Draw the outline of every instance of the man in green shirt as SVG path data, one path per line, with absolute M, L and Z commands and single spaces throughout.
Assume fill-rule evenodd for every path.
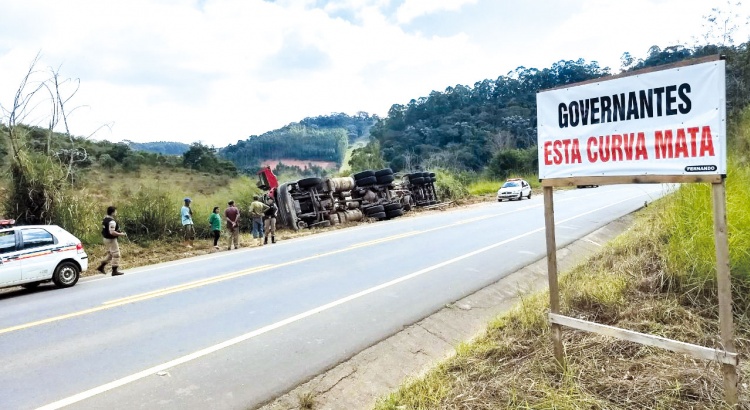
M 252 219 L 252 232 L 253 238 L 258 240 L 258 245 L 261 246 L 263 245 L 264 228 L 263 223 L 263 216 L 265 212 L 269 207 L 260 201 L 260 196 L 254 195 L 254 200 L 251 204 L 249 209 L 250 215 Z

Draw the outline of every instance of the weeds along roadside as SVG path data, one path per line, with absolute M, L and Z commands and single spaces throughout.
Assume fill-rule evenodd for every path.
M 60 191 L 53 210 L 53 223 L 58 224 L 78 237 L 89 248 L 101 244 L 101 221 L 108 205 L 115 205 L 118 209 L 118 221 L 122 230 L 128 233 L 129 242 L 147 247 L 158 241 L 175 241 L 181 239 L 181 228 L 180 211 L 185 197 L 192 198 L 193 217 L 198 238 L 208 238 L 210 233 L 208 219 L 214 206 L 218 206 L 223 214 L 229 200 L 234 200 L 240 209 L 248 209 L 254 195 L 261 193 L 249 177 L 238 177 L 234 178 L 197 173 L 170 172 L 160 169 L 146 169 L 136 173 L 123 173 L 116 176 L 94 171 L 85 175 L 82 183 L 74 188 Z M 243 230 L 249 229 L 250 221 L 246 218 L 242 218 Z
M 502 408 L 563 409 L 597 408 L 602 409 L 682 408 L 713 409 L 723 407 L 722 375 L 719 365 L 696 360 L 663 350 L 568 329 L 563 332 L 568 367 L 564 375 L 556 371 L 546 316 L 549 294 L 545 292 L 527 296 L 511 311 L 491 322 L 482 336 L 456 347 L 456 355 L 440 364 L 420 378 L 411 380 L 376 405 L 376 409 L 442 409 L 451 408 L 496 409 Z M 654 203 L 639 213 L 634 226 L 585 263 L 562 275 L 560 281 L 563 314 L 597 322 L 720 349 L 715 273 L 715 255 L 710 187 L 700 184 L 683 185 L 675 194 Z M 727 198 L 730 252 L 737 348 L 745 360 L 750 352 L 750 318 L 748 314 L 750 303 L 750 191 L 750 167 L 734 158 L 730 163 L 727 185 Z M 746 388 L 741 385 L 741 403 L 746 409 L 750 404 Z M 750 369 L 746 361 L 741 359 L 740 379 L 744 379 Z

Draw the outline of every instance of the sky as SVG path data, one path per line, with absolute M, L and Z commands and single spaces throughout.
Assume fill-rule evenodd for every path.
M 351 115 L 360 111 L 385 116 L 392 104 L 401 104 L 457 84 L 468 85 L 505 75 L 519 66 L 545 68 L 560 60 L 586 59 L 618 73 L 623 52 L 644 58 L 650 46 L 690 45 L 705 42 L 706 17 L 715 6 L 731 13 L 730 27 L 736 25 L 735 44 L 747 41 L 750 6 L 713 0 L 416 0 L 69 0 L 0 0 L 0 104 L 6 110 L 0 113 L 0 122 L 6 123 L 17 91 L 35 56 L 40 55 L 26 92 L 50 76 L 51 69 L 58 71 L 62 82 L 62 95 L 69 96 L 77 83 L 78 90 L 66 104 L 70 133 L 99 140 L 165 141 L 196 142 L 222 147 L 312 116 L 343 112 Z M 41 92 L 24 117 L 26 123 L 47 127 L 51 110 Z

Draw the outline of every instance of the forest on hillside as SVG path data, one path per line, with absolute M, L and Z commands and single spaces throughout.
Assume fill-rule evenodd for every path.
M 167 141 L 161 141 L 140 143 L 128 140 L 124 140 L 123 143 L 127 144 L 133 151 L 142 151 L 155 153 L 165 155 L 182 155 L 190 148 L 189 144 L 179 142 Z
M 343 160 L 350 143 L 359 138 L 368 136 L 370 128 L 374 125 L 378 118 L 362 112 L 354 116 L 338 113 L 329 115 L 306 118 L 299 122 L 289 124 L 279 129 L 273 130 L 260 135 L 254 135 L 243 141 L 239 141 L 224 148 L 218 152 L 221 157 L 231 161 L 239 168 L 247 172 L 254 173 L 260 165 L 263 160 L 276 159 L 292 159 L 322 161 L 332 161 L 340 165 Z
M 383 164 L 397 171 L 404 170 L 442 168 L 456 171 L 485 172 L 491 176 L 504 177 L 513 172 L 532 173 L 537 172 L 536 137 L 536 93 L 542 90 L 606 76 L 612 74 L 609 68 L 600 66 L 596 61 L 588 62 L 582 59 L 560 61 L 544 69 L 520 67 L 495 79 L 487 79 L 476 82 L 473 86 L 457 85 L 402 104 L 392 104 L 387 116 L 379 121 L 371 130 L 374 145 L 355 151 L 352 160 L 352 168 L 356 171 L 365 164 L 373 164 L 372 155 L 380 155 Z M 651 47 L 645 58 L 636 59 L 629 53 L 623 53 L 621 70 L 628 71 L 671 63 L 694 57 L 722 54 L 727 57 L 727 106 L 729 114 L 750 103 L 750 55 L 748 43 L 735 46 L 706 45 L 693 47 L 679 46 Z

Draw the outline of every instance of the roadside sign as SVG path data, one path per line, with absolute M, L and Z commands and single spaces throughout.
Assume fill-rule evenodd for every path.
M 725 60 L 715 60 L 702 63 L 617 77 L 612 79 L 605 78 L 537 93 L 539 179 L 605 176 L 670 175 L 725 175 L 726 168 Z
M 555 359 L 561 368 L 566 368 L 562 334 L 563 326 L 686 354 L 698 359 L 717 361 L 721 364 L 726 402 L 731 406 L 738 404 L 738 374 L 739 358 L 734 346 L 734 339 L 726 209 L 726 127 L 725 64 L 717 55 L 570 85 L 537 93 L 539 165 L 539 175 L 544 191 L 545 221 L 550 307 L 549 319 Z M 600 185 L 630 183 L 711 183 L 721 344 L 717 349 L 618 328 L 562 315 L 558 280 L 553 192 L 554 186 Z

